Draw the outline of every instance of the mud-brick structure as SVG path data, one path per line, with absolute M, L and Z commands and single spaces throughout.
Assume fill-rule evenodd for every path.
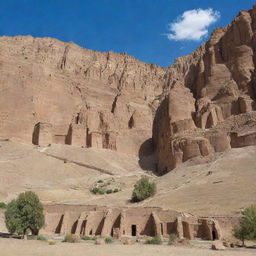
M 112 208 L 93 206 L 75 205 L 45 205 L 45 213 L 46 225 L 44 229 L 39 232 L 42 234 L 64 234 L 71 233 L 79 235 L 94 236 L 111 236 L 117 238 L 124 236 L 169 236 L 169 234 L 174 233 L 180 238 L 185 238 L 189 239 L 200 238 L 208 240 L 220 239 L 222 238 L 221 229 L 219 226 L 218 221 L 210 218 L 199 218 L 189 215 L 182 214 L 178 212 L 170 210 L 165 210 L 155 207 L 138 207 L 116 208 Z

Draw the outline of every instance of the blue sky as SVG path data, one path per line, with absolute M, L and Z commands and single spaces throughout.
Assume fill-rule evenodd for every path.
M 0 0 L 0 35 L 31 35 L 37 37 L 52 37 L 57 38 L 63 41 L 72 41 L 84 47 L 96 50 L 103 51 L 128 52 L 126 53 L 148 63 L 152 63 L 166 67 L 172 64 L 174 59 L 180 56 L 188 54 L 197 48 L 201 43 L 207 39 L 211 31 L 216 27 L 225 26 L 237 15 L 240 10 L 250 9 L 256 2 L 255 0 L 143 0 Z M 182 29 L 187 29 L 188 24 L 199 25 L 189 21 L 198 13 L 198 8 L 208 11 L 200 14 L 208 14 L 211 7 L 210 14 L 212 19 L 208 21 L 207 26 L 200 31 L 191 30 L 180 33 Z M 169 31 L 169 23 L 178 23 L 176 27 L 178 31 Z M 183 17 L 177 18 L 185 12 L 183 19 L 184 23 L 179 24 Z M 200 33 L 204 35 L 200 40 L 196 39 Z M 201 24 L 200 16 L 198 22 Z M 186 12 L 190 10 L 195 10 L 191 12 Z M 208 35 L 204 34 L 208 31 Z

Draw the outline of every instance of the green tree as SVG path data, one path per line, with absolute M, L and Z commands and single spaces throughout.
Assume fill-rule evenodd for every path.
M 252 205 L 244 210 L 240 219 L 240 221 L 239 225 L 234 228 L 234 236 L 242 241 L 243 247 L 244 245 L 245 240 L 252 240 L 256 239 L 256 205 Z
M 154 182 L 150 182 L 148 177 L 143 177 L 134 185 L 134 189 L 132 193 L 132 202 L 138 202 L 143 200 L 154 195 L 156 192 L 156 185 Z
M 7 206 L 5 214 L 5 222 L 8 229 L 10 233 L 14 233 L 21 234 L 25 235 L 29 229 L 33 235 L 37 235 L 39 230 L 43 227 L 44 223 L 43 207 L 38 197 L 33 191 L 28 191 L 20 194 L 16 200 L 12 200 Z

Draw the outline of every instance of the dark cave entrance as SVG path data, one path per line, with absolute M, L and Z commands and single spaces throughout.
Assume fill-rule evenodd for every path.
M 216 233 L 214 229 L 212 232 L 212 240 L 216 240 Z
M 137 229 L 136 225 L 132 225 L 131 228 L 132 233 L 131 231 L 132 235 L 132 236 L 136 236 L 137 234 Z

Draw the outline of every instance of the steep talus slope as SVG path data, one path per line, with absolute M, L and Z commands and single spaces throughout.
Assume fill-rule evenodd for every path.
M 167 97 L 163 100 L 156 114 L 154 123 L 153 136 L 157 152 L 158 169 L 159 173 L 164 173 L 175 168 L 179 164 L 189 159 L 197 157 L 202 162 L 211 160 L 214 152 L 221 152 L 234 147 L 242 147 L 256 144 L 256 100 L 255 102 L 256 90 L 255 76 L 256 50 L 256 5 L 251 11 L 242 11 L 228 27 L 216 29 L 212 34 L 210 40 L 193 54 L 197 56 L 198 62 L 191 64 L 185 73 L 183 80 L 177 79 L 170 88 L 170 92 Z M 181 58 L 177 60 L 179 64 L 184 60 Z

